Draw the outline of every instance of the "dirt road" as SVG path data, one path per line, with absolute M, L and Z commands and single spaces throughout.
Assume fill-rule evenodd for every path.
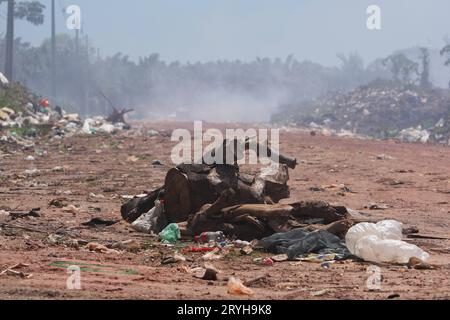
M 163 256 L 173 251 L 158 244 L 156 239 L 134 232 L 122 221 L 112 226 L 96 229 L 80 225 L 95 217 L 111 220 L 121 220 L 119 211 L 123 195 L 136 195 L 161 185 L 170 166 L 171 136 L 160 135 L 155 137 L 129 133 L 115 136 L 80 136 L 36 146 L 45 153 L 34 161 L 25 160 L 29 153 L 0 156 L 0 211 L 25 211 L 41 207 L 41 216 L 17 219 L 5 227 L 6 218 L 0 215 L 0 271 L 19 263 L 28 265 L 16 270 L 33 276 L 24 278 L 8 274 L 0 275 L 0 299 L 228 299 L 226 281 L 207 282 L 185 274 L 178 264 L 160 265 Z M 406 227 L 418 227 L 420 233 L 450 238 L 450 149 L 441 146 L 383 142 L 311 135 L 305 132 L 284 132 L 281 136 L 281 150 L 300 159 L 300 165 L 291 172 L 291 198 L 287 202 L 310 199 L 320 199 L 344 205 L 379 218 L 392 218 L 402 221 Z M 416 239 L 411 242 L 431 253 L 431 262 L 438 265 L 437 270 L 418 270 L 397 266 L 381 266 L 382 279 L 381 290 L 371 291 L 366 286 L 368 264 L 352 261 L 338 262 L 325 269 L 320 264 L 283 262 L 270 267 L 255 263 L 253 258 L 270 256 L 262 253 L 255 253 L 251 256 L 230 255 L 225 259 L 214 263 L 224 277 L 233 275 L 245 281 L 260 278 L 251 285 L 255 292 L 253 299 L 386 299 L 393 294 L 398 294 L 401 299 L 450 299 L 450 240 Z M 139 252 L 93 253 L 74 243 L 80 239 L 107 245 L 120 241 L 134 239 L 139 241 L 142 247 Z M 66 285 L 68 265 L 81 266 L 81 290 L 68 290 Z M 156 123 L 145 126 L 159 130 L 164 128 L 168 134 L 180 124 Z M 48 204 L 55 199 L 60 199 L 63 205 L 75 205 L 71 212 Z M 199 254 L 187 254 L 186 266 L 197 266 Z M 371 202 L 387 208 L 383 210 L 371 210 L 367 208 Z M 155 166 L 150 163 L 157 159 L 165 165 Z

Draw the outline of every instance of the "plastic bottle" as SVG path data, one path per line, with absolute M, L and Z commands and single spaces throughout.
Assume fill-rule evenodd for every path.
M 207 243 L 211 241 L 213 241 L 219 243 L 223 242 L 225 241 L 225 237 L 223 232 L 222 231 L 219 231 L 215 232 L 204 232 L 198 236 L 195 236 L 194 239 L 196 242 L 203 243 Z

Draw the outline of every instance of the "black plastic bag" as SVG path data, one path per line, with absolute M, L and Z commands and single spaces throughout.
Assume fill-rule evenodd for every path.
M 324 230 L 309 232 L 302 229 L 296 229 L 290 232 L 274 234 L 259 241 L 258 245 L 270 252 L 278 254 L 287 254 L 290 261 L 300 256 L 312 253 L 321 254 L 338 254 L 337 259 L 345 259 L 351 255 L 344 242 L 338 237 Z

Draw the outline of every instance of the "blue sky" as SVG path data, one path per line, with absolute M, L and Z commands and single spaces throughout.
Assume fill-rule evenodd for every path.
M 61 9 L 67 5 L 77 4 L 81 7 L 84 29 L 103 55 L 124 52 L 134 58 L 158 52 L 164 60 L 190 62 L 224 59 L 249 61 L 257 57 L 285 57 L 293 53 L 297 59 L 308 59 L 327 65 L 337 64 L 336 53 L 358 52 L 367 62 L 377 57 L 385 56 L 395 50 L 418 45 L 442 48 L 444 35 L 450 35 L 450 1 L 445 0 L 259 0 L 57 0 L 57 31 L 73 33 L 65 28 L 65 16 Z M 50 34 L 49 14 L 50 10 L 50 0 L 41 0 L 47 7 L 47 22 L 39 28 L 23 22 L 16 23 L 16 35 L 35 44 L 39 43 Z M 380 5 L 382 12 L 382 31 L 369 31 L 366 27 L 366 8 L 371 4 Z M 5 31 L 6 5 L 2 4 L 0 8 L 0 33 Z

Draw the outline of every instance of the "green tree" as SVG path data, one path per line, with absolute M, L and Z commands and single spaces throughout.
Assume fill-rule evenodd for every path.
M 389 66 L 391 72 L 393 76 L 395 81 L 400 81 L 406 84 L 410 84 L 413 80 L 412 78 L 413 74 L 418 75 L 418 67 L 419 67 L 418 63 L 414 62 L 408 58 L 402 53 L 397 53 L 390 56 L 383 60 L 383 66 Z
M 353 88 L 357 86 L 364 81 L 364 71 L 365 73 L 364 63 L 363 59 L 356 53 L 351 53 L 347 55 L 342 54 L 338 54 L 337 57 L 341 62 L 341 85 L 345 88 Z
M 14 41 L 14 19 L 24 20 L 29 22 L 35 25 L 39 25 L 43 24 L 44 20 L 43 10 L 45 9 L 45 5 L 44 5 L 38 1 L 29 1 L 17 2 L 14 0 L 0 0 L 0 4 L 3 2 L 7 2 L 8 7 L 7 28 L 6 37 L 5 72 L 7 77 L 13 82 Z

